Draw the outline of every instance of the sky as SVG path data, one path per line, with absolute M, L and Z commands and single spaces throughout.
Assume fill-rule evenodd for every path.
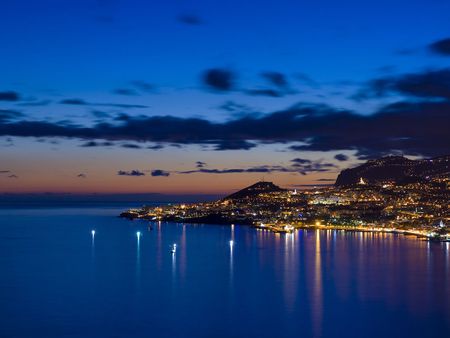
M 47 0 L 14 0 L 1 2 L 0 26 L 2 50 L 0 64 L 0 193 L 112 193 L 221 194 L 231 192 L 262 179 L 293 189 L 332 184 L 340 171 L 373 158 L 399 154 L 414 158 L 426 158 L 450 154 L 450 2 L 445 0 L 311 1 L 229 1 Z

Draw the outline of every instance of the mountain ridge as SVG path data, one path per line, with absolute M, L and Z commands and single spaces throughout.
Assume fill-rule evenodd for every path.
M 429 159 L 412 160 L 402 156 L 390 156 L 384 157 L 374 160 L 370 160 L 363 164 L 356 167 L 343 170 L 336 179 L 335 186 L 346 186 L 360 184 L 379 184 L 391 182 L 398 184 L 412 182 L 418 182 L 442 176 L 450 177 L 450 155 L 446 155 Z

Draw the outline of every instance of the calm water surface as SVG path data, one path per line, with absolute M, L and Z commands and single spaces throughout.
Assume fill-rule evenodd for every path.
M 62 208 L 56 209 L 0 209 L 0 337 L 237 337 L 450 337 L 450 243 L 430 243 L 397 235 L 353 233 L 334 231 L 299 231 L 292 235 L 279 235 L 239 226 L 232 227 L 207 225 L 155 224 L 150 228 L 148 222 L 131 222 L 115 217 L 121 209 L 111 208 Z M 174 256 L 169 251 L 174 242 L 179 248 Z M 137 230 L 143 234 L 138 242 L 136 234 Z M 96 232 L 94 239 L 91 234 L 93 228 Z

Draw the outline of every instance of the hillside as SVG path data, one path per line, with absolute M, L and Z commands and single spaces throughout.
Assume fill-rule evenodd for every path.
M 416 182 L 438 177 L 450 177 L 450 156 L 444 156 L 431 159 L 415 160 L 411 160 L 405 157 L 399 156 L 389 156 L 378 159 L 369 161 L 357 167 L 343 170 L 338 176 L 335 185 L 338 186 L 345 186 L 358 184 L 362 178 L 365 183 L 372 184 L 378 184 L 386 182 L 404 183 L 409 182 Z
M 276 192 L 281 191 L 285 191 L 285 189 L 283 189 L 271 182 L 267 182 L 261 181 L 254 184 L 236 192 L 224 198 L 224 200 L 235 199 L 242 199 L 254 196 L 261 193 Z

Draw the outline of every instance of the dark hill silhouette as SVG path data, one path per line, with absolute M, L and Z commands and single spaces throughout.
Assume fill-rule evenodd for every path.
M 378 159 L 369 161 L 357 167 L 343 170 L 338 176 L 335 185 L 338 186 L 345 186 L 358 184 L 362 178 L 365 183 L 372 184 L 379 184 L 385 182 L 393 182 L 400 184 L 410 182 L 417 182 L 436 177 L 450 177 L 450 156 L 444 156 L 431 159 L 415 160 L 411 160 L 402 156 L 389 156 Z
M 248 197 L 252 197 L 258 194 L 263 193 L 272 192 L 285 191 L 285 189 L 279 187 L 273 183 L 272 182 L 268 182 L 260 181 L 250 186 L 236 192 L 224 198 L 224 200 L 233 199 L 243 199 Z

